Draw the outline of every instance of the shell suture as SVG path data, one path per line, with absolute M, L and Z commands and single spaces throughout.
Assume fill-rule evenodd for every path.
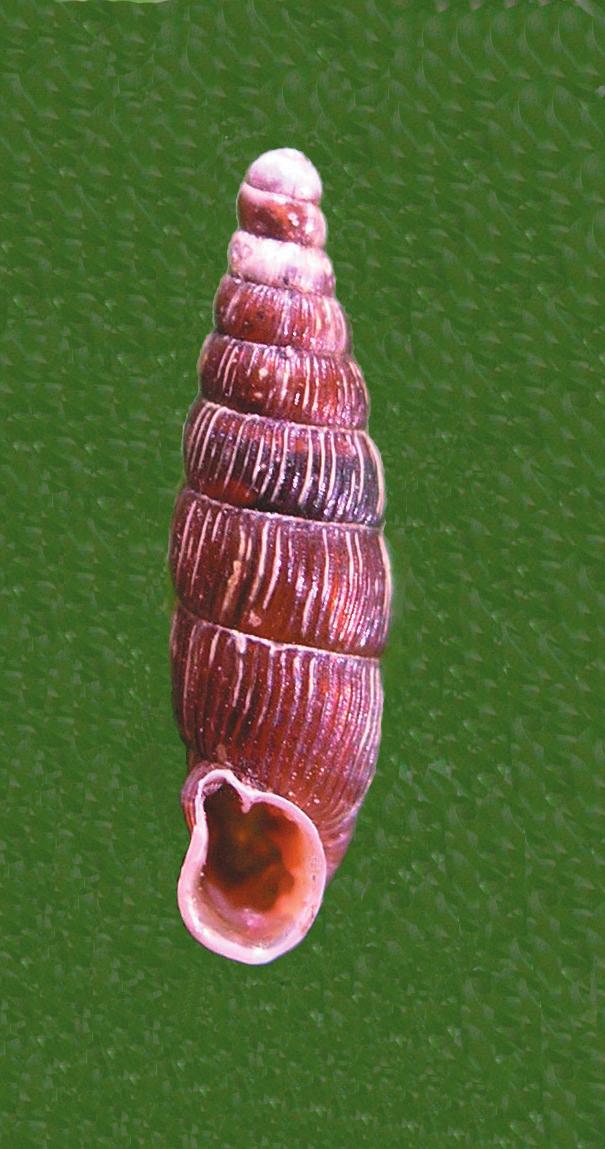
M 385 643 L 390 609 L 389 565 L 382 534 L 384 493 L 381 458 L 367 431 L 368 400 L 363 374 L 353 358 L 347 317 L 334 295 L 334 273 L 324 247 L 326 231 L 318 172 L 301 152 L 284 148 L 263 154 L 249 169 L 237 199 L 239 227 L 229 245 L 229 267 L 215 296 L 215 329 L 205 340 L 199 360 L 200 394 L 189 415 L 184 432 L 185 484 L 176 503 L 169 560 L 177 596 L 171 639 L 175 715 L 188 750 L 189 771 L 181 798 L 192 837 L 179 882 L 179 903 L 186 925 L 198 940 L 221 954 L 249 963 L 267 962 L 301 941 L 318 911 L 325 883 L 340 862 L 353 831 L 356 815 L 373 775 L 379 744 L 382 692 L 378 660 Z

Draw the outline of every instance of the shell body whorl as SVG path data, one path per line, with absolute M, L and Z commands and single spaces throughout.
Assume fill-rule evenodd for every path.
M 271 960 L 302 940 L 320 906 L 324 883 L 340 862 L 352 834 L 357 813 L 373 775 L 379 744 L 382 692 L 378 659 L 385 644 L 390 608 L 390 573 L 382 532 L 384 493 L 381 460 L 367 432 L 368 398 L 363 376 L 352 355 L 348 320 L 335 297 L 332 264 L 323 249 L 327 228 L 320 208 L 321 182 L 310 160 L 291 148 L 263 154 L 250 168 L 237 198 L 239 227 L 229 246 L 229 268 L 214 299 L 215 331 L 204 341 L 199 364 L 200 394 L 189 413 L 184 434 L 185 485 L 176 503 L 169 560 L 178 601 L 171 636 L 174 709 L 188 753 L 188 773 L 181 797 L 192 838 L 179 883 L 179 904 L 187 927 L 202 944 L 239 961 L 257 963 Z

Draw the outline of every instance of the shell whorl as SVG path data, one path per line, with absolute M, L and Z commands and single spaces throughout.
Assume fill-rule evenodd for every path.
M 179 904 L 189 930 L 208 947 L 245 962 L 269 961 L 302 939 L 320 905 L 324 881 L 338 865 L 353 832 L 355 817 L 373 775 L 378 750 L 382 697 L 378 659 L 386 640 L 390 603 L 389 565 L 382 535 L 384 496 L 381 460 L 367 432 L 368 400 L 363 374 L 352 356 L 348 321 L 336 297 L 333 267 L 325 251 L 326 225 L 320 206 L 322 183 L 312 163 L 295 149 L 281 149 L 261 155 L 248 170 L 237 199 L 238 225 L 228 249 L 228 271 L 221 281 L 214 303 L 215 330 L 204 342 L 199 363 L 200 394 L 189 413 L 183 440 L 186 481 L 175 508 L 169 558 L 178 601 L 171 638 L 175 714 L 188 751 L 189 772 L 181 797 L 192 840 L 179 884 Z M 223 869 L 226 855 L 239 857 L 237 877 Z M 248 862 L 233 843 L 252 841 Z

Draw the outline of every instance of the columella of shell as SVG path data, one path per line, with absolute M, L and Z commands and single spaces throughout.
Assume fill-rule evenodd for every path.
M 171 636 L 174 709 L 189 761 L 181 800 L 191 837 L 177 887 L 183 921 L 195 939 L 217 953 L 250 965 L 268 962 L 295 946 L 306 935 L 321 905 L 326 883 L 341 862 L 374 771 L 379 745 L 382 699 L 379 659 L 386 639 L 390 602 L 389 564 L 382 533 L 384 490 L 380 454 L 367 433 L 368 399 L 362 372 L 352 356 L 349 325 L 335 294 L 333 267 L 325 251 L 326 223 L 319 206 L 322 189 L 318 172 L 301 152 L 287 148 L 265 153 L 250 166 L 237 199 L 238 225 L 229 245 L 228 272 L 220 282 L 214 304 L 215 329 L 205 340 L 199 362 L 200 391 L 184 427 L 185 484 L 175 505 L 169 558 L 177 597 Z

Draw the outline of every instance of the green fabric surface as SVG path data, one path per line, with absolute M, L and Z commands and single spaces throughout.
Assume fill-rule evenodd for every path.
M 2 304 L 2 650 L 4 966 L 2 1107 L 6 1146 L 188 1149 L 398 1147 L 425 1149 L 602 1149 L 605 1127 L 602 1029 L 604 944 L 603 759 L 604 448 L 605 20 L 601 3 L 393 0 L 303 5 L 276 2 L 69 4 L 6 0 L 3 23 L 1 163 L 6 187 L 0 210 L 8 288 Z M 386 701 L 381 759 L 355 838 L 310 935 L 298 949 L 266 968 L 234 965 L 197 947 L 179 921 L 174 888 L 187 838 L 178 802 L 185 761 L 171 713 L 167 644 L 172 600 L 166 568 L 168 525 L 181 474 L 180 429 L 195 392 L 195 366 L 233 226 L 236 189 L 249 162 L 264 149 L 287 145 L 307 151 L 323 175 L 330 251 L 372 397 L 371 431 L 384 456 L 389 494 L 387 529 L 395 576 L 394 622 L 384 670 Z

